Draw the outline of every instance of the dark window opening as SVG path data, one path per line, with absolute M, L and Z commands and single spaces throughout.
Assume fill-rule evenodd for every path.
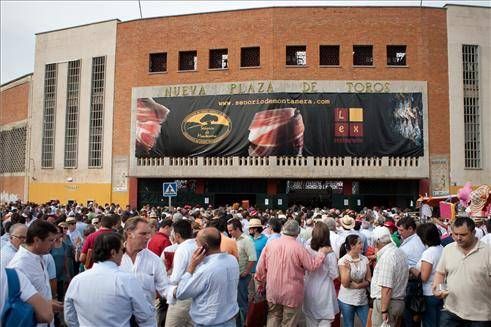
M 258 47 L 247 47 L 245 48 L 241 48 L 241 67 L 259 67 L 260 65 L 260 48 Z
M 149 72 L 166 72 L 167 70 L 167 53 L 163 52 L 165 53 L 153 53 L 149 55 Z
M 388 45 L 387 48 L 387 65 L 404 66 L 406 65 L 406 46 L 404 45 Z
M 214 50 L 210 50 L 209 59 L 209 68 L 212 69 L 224 69 L 228 68 L 228 49 L 212 49 Z
M 371 45 L 354 45 L 353 48 L 353 65 L 358 66 L 356 65 L 365 66 L 372 66 L 373 64 L 373 46 Z
M 183 51 L 179 52 L 179 70 L 182 71 L 197 70 L 197 51 Z
M 322 45 L 320 46 L 319 59 L 319 64 L 327 66 L 331 65 L 338 66 L 339 64 L 339 57 L 340 49 L 339 45 Z
M 287 46 L 286 49 L 286 65 L 288 65 L 301 66 L 306 65 L 306 46 Z

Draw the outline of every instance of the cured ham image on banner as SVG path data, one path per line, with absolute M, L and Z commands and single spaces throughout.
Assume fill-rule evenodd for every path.
M 304 123 L 300 111 L 293 108 L 282 108 L 262 111 L 255 114 L 252 122 L 249 128 L 249 136 L 248 138 L 250 142 L 249 151 L 250 156 L 290 155 L 296 155 L 301 156 L 304 144 Z
M 136 99 L 135 153 L 136 157 L 239 156 L 316 156 L 320 157 L 341 156 L 371 157 L 382 156 L 415 157 L 424 155 L 423 110 L 422 93 L 262 93 L 258 94 L 233 94 L 140 98 Z

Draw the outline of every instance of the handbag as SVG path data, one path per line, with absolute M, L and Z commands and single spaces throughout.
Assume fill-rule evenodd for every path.
M 415 283 L 415 287 L 411 290 L 414 291 L 410 295 L 408 306 L 409 308 L 414 314 L 418 314 L 422 313 L 426 310 L 426 306 L 425 299 L 423 294 L 422 281 L 419 275 Z
M 248 312 L 246 319 L 246 323 L 248 327 L 261 327 L 266 325 L 267 317 L 267 302 L 265 296 L 265 294 L 260 292 L 256 291 L 252 300 L 249 304 Z

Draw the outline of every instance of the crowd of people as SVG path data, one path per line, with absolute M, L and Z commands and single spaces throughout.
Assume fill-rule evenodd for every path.
M 356 318 L 365 326 L 491 326 L 491 222 L 490 218 L 461 216 L 451 221 L 439 218 L 421 219 L 419 215 L 397 208 L 365 208 L 360 211 L 294 206 L 284 210 L 242 208 L 237 204 L 219 208 L 186 205 L 181 208 L 145 206 L 139 210 L 112 204 L 62 204 L 55 202 L 40 204 L 15 202 L 0 206 L 1 256 L 0 312 L 3 320 L 10 299 L 9 286 L 12 269 L 16 272 L 21 287 L 20 299 L 32 305 L 39 326 L 340 326 L 354 326 Z

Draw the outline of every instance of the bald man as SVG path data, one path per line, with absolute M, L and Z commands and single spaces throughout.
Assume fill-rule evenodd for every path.
M 237 301 L 237 290 L 239 278 L 239 266 L 235 257 L 227 253 L 220 252 L 221 235 L 219 231 L 213 227 L 203 229 L 199 232 L 196 238 L 197 248 L 194 252 L 189 264 L 186 272 L 182 277 L 174 294 L 178 300 L 192 299 L 190 314 L 191 318 L 196 326 L 216 326 L 235 327 L 235 322 L 239 309 Z

